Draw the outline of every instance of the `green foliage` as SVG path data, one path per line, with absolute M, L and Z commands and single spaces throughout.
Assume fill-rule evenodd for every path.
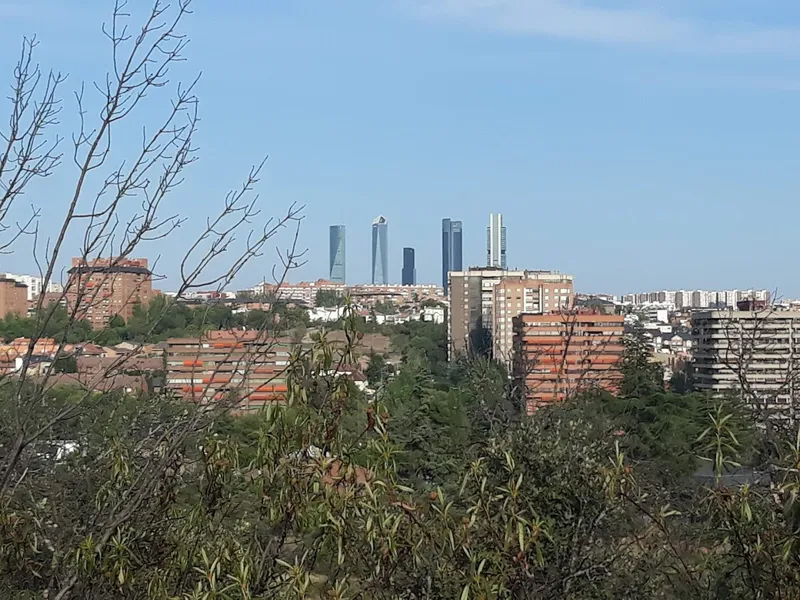
M 315 306 L 331 308 L 341 306 L 343 306 L 345 301 L 344 297 L 339 293 L 334 290 L 325 290 L 321 289 L 316 291 L 315 300 Z
M 269 312 L 256 310 L 241 314 L 234 314 L 230 306 L 218 302 L 194 306 L 183 303 L 175 303 L 163 295 L 154 297 L 146 307 L 138 303 L 134 306 L 132 316 L 127 324 L 120 315 L 114 315 L 106 328 L 95 331 L 86 320 L 69 324 L 66 310 L 62 306 L 52 305 L 43 310 L 42 314 L 23 319 L 11 314 L 0 320 L 0 338 L 7 341 L 20 337 L 29 337 L 41 329 L 45 337 L 53 337 L 60 341 L 66 331 L 66 343 L 92 342 L 104 346 L 112 346 L 125 341 L 136 342 L 160 342 L 172 337 L 197 337 L 205 331 L 246 327 L 281 334 L 287 334 L 298 328 L 305 328 L 309 322 L 307 310 L 278 302 Z
M 670 379 L 670 390 L 679 394 L 683 394 L 691 392 L 694 386 L 693 375 L 691 365 L 686 365 L 681 369 L 675 371 Z
M 382 398 L 391 417 L 387 425 L 393 439 L 402 450 L 395 459 L 400 477 L 423 489 L 432 485 L 442 485 L 464 468 L 466 457 L 465 451 L 469 443 L 470 426 L 465 406 L 461 395 L 457 390 L 441 391 L 433 387 L 430 373 L 422 360 L 410 360 L 387 386 Z
M 708 424 L 710 414 L 718 409 L 719 404 L 703 394 L 680 394 L 660 391 L 654 394 L 631 397 L 614 396 L 604 392 L 597 392 L 581 396 L 568 406 L 582 416 L 590 415 L 614 431 L 621 447 L 630 461 L 647 468 L 647 472 L 671 485 L 692 476 L 701 465 L 698 440 Z M 751 417 L 734 399 L 724 401 L 724 410 L 730 415 L 729 425 L 746 446 L 750 447 L 755 434 Z
M 77 373 L 77 361 L 74 354 L 70 354 L 57 357 L 53 366 L 54 372 L 59 373 Z
M 425 299 L 420 304 L 421 308 L 435 307 L 439 307 L 444 305 L 440 302 L 436 300 L 432 299 Z
M 411 321 L 388 328 L 392 350 L 401 354 L 403 361 L 407 362 L 410 358 L 415 358 L 424 362 L 434 378 L 442 383 L 447 377 L 449 369 L 447 349 L 447 334 L 445 325 L 419 321 Z
M 386 315 L 397 314 L 398 310 L 396 305 L 390 301 L 377 301 L 374 306 L 373 309 L 375 313 Z
M 731 401 L 713 402 L 700 394 L 676 394 L 659 389 L 649 364 L 630 356 L 630 393 L 616 397 L 594 392 L 526 416 L 501 364 L 485 359 L 461 360 L 440 379 L 433 373 L 439 346 L 416 344 L 409 328 L 402 366 L 374 398 L 365 398 L 346 377 L 335 375 L 334 365 L 354 363 L 353 344 L 331 345 L 322 331 L 290 358 L 287 403 L 234 418 L 222 405 L 194 406 L 164 396 L 87 393 L 73 387 L 43 391 L 34 384 L 0 386 L 0 464 L 10 476 L 0 494 L 0 598 L 54 597 L 67 586 L 73 598 L 211 598 L 233 600 L 268 598 L 527 598 L 594 600 L 601 598 L 745 598 L 798 598 L 800 438 L 773 440 L 772 489 L 753 477 L 744 485 L 736 479 L 765 430 L 753 427 L 751 415 Z M 28 401 L 36 405 L 27 418 L 38 435 L 19 447 L 15 416 Z M 690 476 L 705 462 L 713 465 L 714 478 L 704 487 Z M 357 341 L 358 318 L 351 314 L 342 323 L 348 340 Z M 147 317 L 140 307 L 126 327 Z M 217 309 L 214 321 L 237 318 Z
M 389 377 L 389 367 L 384 356 L 373 351 L 369 354 L 369 364 L 365 372 L 369 385 L 373 388 L 379 387 Z
M 78 321 L 70 324 L 67 312 L 62 306 L 52 305 L 43 310 L 42 314 L 24 318 L 11 314 L 0 320 L 0 336 L 5 342 L 21 337 L 28 338 L 40 332 L 42 337 L 60 338 L 66 334 L 66 343 L 73 343 L 86 340 L 92 331 L 91 325 L 85 321 Z
M 651 353 L 646 341 L 642 327 L 638 327 L 624 337 L 623 342 L 625 347 L 622 360 L 621 369 L 623 377 L 620 389 L 620 394 L 625 397 L 644 396 L 650 396 L 658 393 L 664 389 L 662 368 L 651 361 Z

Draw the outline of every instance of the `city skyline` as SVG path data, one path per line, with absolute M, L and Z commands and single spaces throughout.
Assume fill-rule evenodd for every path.
M 800 297 L 800 282 L 794 282 L 791 226 L 800 216 L 800 185 L 793 162 L 800 127 L 792 112 L 796 91 L 793 32 L 800 28 L 800 9 L 793 3 L 696 5 L 629 0 L 625 8 L 582 10 L 580 2 L 551 1 L 563 10 L 549 12 L 532 2 L 515 32 L 501 2 L 479 7 L 435 0 L 429 13 L 394 4 L 359 0 L 346 6 L 320 6 L 313 12 L 292 3 L 227 6 L 205 3 L 187 20 L 191 42 L 190 60 L 174 73 L 176 82 L 204 72 L 197 86 L 203 117 L 200 159 L 164 207 L 189 218 L 179 232 L 180 243 L 196 238 L 207 217 L 262 157 L 269 154 L 258 189 L 263 216 L 280 215 L 293 200 L 307 206 L 299 240 L 309 262 L 289 276 L 295 280 L 327 277 L 327 226 L 351 214 L 365 215 L 365 222 L 347 217 L 348 247 L 368 249 L 368 220 L 380 211 L 393 223 L 388 253 L 395 265 L 404 245 L 416 248 L 418 280 L 440 282 L 440 225 L 442 216 L 453 215 L 464 221 L 464 266 L 484 264 L 485 213 L 502 211 L 509 227 L 509 267 L 557 268 L 574 274 L 584 290 L 751 287 L 778 288 L 785 296 Z M 0 73 L 12 73 L 22 33 L 38 34 L 41 67 L 70 73 L 65 99 L 84 82 L 105 81 L 107 48 L 96 15 L 110 12 L 107 3 L 49 3 L 46 11 L 33 0 L 1 18 L 15 34 L 0 38 Z M 181 266 L 174 240 L 151 242 L 146 249 L 171 287 Z M 57 213 L 69 204 L 60 192 L 65 181 L 53 177 L 30 188 L 29 200 Z M 270 254 L 242 270 L 235 284 L 243 286 L 269 276 L 278 256 Z M 370 255 L 366 249 L 347 257 L 348 280 L 370 281 Z M 565 206 L 576 217 L 565 240 L 561 226 L 537 228 L 533 246 L 516 223 L 561 223 Z M 29 252 L 20 251 L 1 266 L 4 271 L 30 273 L 38 271 Z M 642 14 L 651 17 L 659 34 L 646 37 L 625 18 Z M 718 249 L 733 249 L 745 238 L 752 248 L 770 248 L 719 261 Z M 79 117 L 67 100 L 60 118 L 66 130 L 74 130 Z M 134 125 L 158 117 L 157 103 L 143 105 Z M 118 136 L 114 149 L 136 148 L 137 136 Z M 80 233 L 69 233 L 64 243 L 74 253 L 80 248 Z M 752 210 L 754 201 L 768 204 L 782 219 Z M 40 240 L 57 235 L 50 222 L 42 222 Z M 654 229 L 664 236 L 685 235 L 683 244 L 652 237 Z M 270 247 L 291 244 L 288 229 Z M 697 223 L 715 224 L 696 237 Z M 237 144 L 225 143 L 235 131 Z
M 502 213 L 490 213 L 490 226 L 486 228 L 485 264 L 478 261 L 472 264 L 459 262 L 458 258 L 463 250 L 463 221 L 449 218 L 441 218 L 441 253 L 439 257 L 442 273 L 440 281 L 433 279 L 422 279 L 417 276 L 416 248 L 409 246 L 403 246 L 400 253 L 401 270 L 399 279 L 395 280 L 386 264 L 388 278 L 385 285 L 402 285 L 406 250 L 412 250 L 414 257 L 414 284 L 434 284 L 441 285 L 447 295 L 447 272 L 446 263 L 449 262 L 451 251 L 455 260 L 454 267 L 448 270 L 457 271 L 469 268 L 478 268 L 489 265 L 490 255 L 492 223 L 501 233 L 499 240 L 501 260 L 506 262 L 504 269 L 512 270 L 521 268 L 515 265 L 508 265 L 506 254 L 502 251 L 506 244 L 507 229 Z M 293 282 L 325 279 L 339 283 L 346 282 L 335 280 L 332 276 L 334 261 L 334 232 L 340 233 L 345 246 L 347 226 L 343 225 L 330 225 L 329 268 L 327 275 L 307 278 L 288 278 Z M 383 215 L 379 215 L 372 223 L 373 238 L 372 242 L 374 251 L 376 223 L 380 220 L 387 233 L 384 243 L 387 249 L 385 253 L 387 262 L 392 253 L 388 241 L 388 219 Z M 694 287 L 685 286 L 656 286 L 656 293 L 672 288 L 674 294 L 676 290 L 694 292 L 710 286 L 703 285 Z M 610 286 L 601 289 L 578 287 L 578 293 L 590 294 L 616 295 Z M 551 265 L 524 265 L 523 269 L 534 270 L 548 270 L 555 267 Z M 735 286 L 719 286 L 735 290 L 753 290 L 755 286 Z M 431 265 L 431 257 L 422 256 L 423 264 Z M 371 283 L 372 279 L 355 281 L 355 285 Z M 619 296 L 641 295 L 641 292 Z M 382 265 L 376 265 L 380 271 Z M 376 280 L 374 284 L 382 284 Z M 655 292 L 643 292 L 652 294 Z

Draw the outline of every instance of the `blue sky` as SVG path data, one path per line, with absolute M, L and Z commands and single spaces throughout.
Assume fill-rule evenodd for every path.
M 328 275 L 328 224 L 346 224 L 348 282 L 368 281 L 370 270 L 370 223 L 380 213 L 389 219 L 390 276 L 400 280 L 402 246 L 416 247 L 418 280 L 438 283 L 440 268 L 440 221 L 445 216 L 464 221 L 465 264 L 481 264 L 485 259 L 485 233 L 489 211 L 503 211 L 508 229 L 508 263 L 513 267 L 560 270 L 575 275 L 578 290 L 611 293 L 664 288 L 768 287 L 786 296 L 800 296 L 796 257 L 800 163 L 800 3 L 795 0 L 669 0 L 351 0 L 347 2 L 226 0 L 197 0 L 185 28 L 192 39 L 188 60 L 176 74 L 187 79 L 202 70 L 200 157 L 171 205 L 191 219 L 175 239 L 149 245 L 148 254 L 161 257 L 158 270 L 170 277 L 176 273 L 178 250 L 189 244 L 203 219 L 261 156 L 270 155 L 259 189 L 264 214 L 279 214 L 293 201 L 307 205 L 301 235 L 308 262 L 291 279 L 313 279 Z M 99 30 L 111 7 L 109 0 L 0 0 L 0 74 L 9 74 L 23 34 L 39 35 L 41 64 L 70 72 L 66 92 L 103 74 L 108 66 L 107 45 Z M 33 189 L 25 199 L 54 214 L 63 209 L 70 171 Z M 269 275 L 275 256 L 270 252 L 244 270 L 236 283 L 244 288 Z M 0 271 L 30 268 L 26 256 L 0 257 Z M 151 102 L 134 118 L 150 122 L 159 108 Z M 72 103 L 66 102 L 64 127 L 74 122 Z

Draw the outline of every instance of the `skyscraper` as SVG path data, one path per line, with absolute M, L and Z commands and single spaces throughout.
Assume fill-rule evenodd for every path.
M 332 225 L 329 230 L 329 245 L 330 249 L 329 258 L 329 278 L 331 282 L 344 284 L 346 282 L 346 230 L 344 225 Z
M 388 285 L 388 220 L 383 216 L 377 216 L 372 224 L 372 285 Z
M 402 285 L 416 285 L 415 255 L 415 251 L 414 248 L 407 247 L 403 249 L 403 264 L 401 281 Z
M 462 222 L 446 218 L 442 220 L 442 283 L 445 295 L 448 295 L 448 272 L 453 271 L 461 271 L 463 267 L 462 258 Z
M 503 269 L 507 269 L 506 252 L 506 229 L 503 223 L 503 216 L 499 213 L 495 214 L 493 212 L 490 216 L 490 224 L 487 230 L 487 267 L 499 267 Z

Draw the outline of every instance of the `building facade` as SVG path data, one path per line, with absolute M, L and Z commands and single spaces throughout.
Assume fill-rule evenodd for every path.
M 323 279 L 312 282 L 301 282 L 293 284 L 285 283 L 278 285 L 265 283 L 254 287 L 252 290 L 255 294 L 265 296 L 269 299 L 279 300 L 285 302 L 293 302 L 312 307 L 316 306 L 316 297 L 318 291 L 329 291 L 344 296 L 347 288 L 344 284 L 338 283 Z
M 383 216 L 379 216 L 372 222 L 372 285 L 388 285 L 388 220 Z
M 331 282 L 339 284 L 345 284 L 346 280 L 346 229 L 344 225 L 335 225 L 330 227 L 329 232 L 329 278 Z
M 507 269 L 506 246 L 506 229 L 503 223 L 503 215 L 499 213 L 492 213 L 490 216 L 490 223 L 487 229 L 487 267 Z
M 511 271 L 498 268 L 472 268 L 466 271 L 450 272 L 449 280 L 448 342 L 451 359 L 459 353 L 491 355 L 493 350 L 494 304 L 494 288 L 502 281 L 530 279 L 543 283 L 550 279 L 552 283 L 571 282 L 573 277 L 553 271 Z M 571 285 L 566 283 L 555 287 L 559 289 L 572 289 Z M 555 310 L 555 306 L 548 306 L 546 310 Z M 574 294 L 568 293 L 571 303 Z
M 9 273 L 0 274 L 0 278 L 5 279 L 12 279 L 27 286 L 27 299 L 32 300 L 36 298 L 40 295 L 42 286 L 42 278 L 40 277 L 28 275 L 21 275 Z
M 0 279 L 0 318 L 4 318 L 9 315 L 14 315 L 22 318 L 27 317 L 28 311 L 28 289 L 26 285 L 12 278 L 5 277 Z
M 442 287 L 446 296 L 448 293 L 448 273 L 451 271 L 462 271 L 463 265 L 462 222 L 452 220 L 448 218 L 442 220 Z
M 21 274 L 5 273 L 0 275 L 0 278 L 12 279 L 27 286 L 28 300 L 35 300 L 43 291 L 43 278 L 39 276 Z M 63 291 L 63 287 L 61 284 L 51 281 L 46 292 L 50 293 L 54 293 Z
M 529 414 L 540 406 L 564 400 L 574 394 L 594 388 L 601 388 L 613 393 L 617 391 L 621 379 L 620 364 L 624 350 L 623 341 L 624 316 L 586 312 L 569 311 L 560 313 L 538 314 L 523 313 L 513 319 L 515 352 L 512 372 L 515 383 L 523 390 Z
M 800 311 L 775 311 L 767 309 L 754 311 L 729 310 L 698 311 L 692 314 L 693 343 L 692 348 L 695 388 L 716 395 L 737 394 L 751 404 L 779 412 L 787 416 L 795 416 L 800 386 Z
M 204 403 L 231 398 L 242 411 L 284 401 L 287 392 L 286 371 L 294 345 L 290 339 L 275 339 L 262 332 L 250 330 L 210 331 L 204 336 L 199 338 L 173 338 L 168 340 L 166 354 L 167 388 L 178 397 L 195 402 Z
M 627 294 L 623 296 L 623 303 L 639 306 L 656 303 L 669 305 L 672 309 L 707 308 L 735 308 L 738 302 L 745 300 L 754 300 L 770 302 L 771 293 L 764 289 L 751 289 L 743 290 L 733 289 L 731 290 L 664 290 L 657 292 L 645 292 L 633 294 Z
M 362 304 L 372 304 L 378 301 L 385 302 L 389 301 L 398 304 L 407 304 L 425 300 L 434 300 L 441 303 L 445 300 L 441 287 L 433 284 L 419 284 L 408 286 L 398 284 L 382 285 L 356 285 L 348 286 L 321 279 L 313 282 L 284 283 L 279 286 L 272 284 L 261 284 L 250 289 L 254 294 L 286 302 L 293 302 L 311 307 L 316 306 L 316 300 L 317 292 L 321 290 L 333 292 L 342 297 L 351 296 L 355 302 Z
M 66 297 L 69 310 L 76 310 L 77 317 L 89 321 L 96 330 L 106 327 L 114 316 L 119 315 L 127 322 L 132 316 L 134 307 L 138 303 L 146 306 L 153 297 L 152 274 L 148 267 L 148 259 L 97 259 L 87 263 L 79 258 L 73 258 L 66 286 Z
M 439 302 L 444 302 L 442 288 L 436 285 L 429 284 L 403 285 L 369 285 L 347 286 L 347 293 L 357 304 L 369 306 L 379 302 L 390 302 L 396 304 L 411 304 L 427 300 L 433 300 Z
M 511 366 L 514 347 L 513 340 L 514 332 L 513 319 L 523 313 L 536 314 L 572 310 L 574 303 L 574 288 L 572 276 L 548 272 L 526 272 L 525 278 L 509 278 L 501 280 L 493 289 L 492 334 L 493 357 Z
M 407 247 L 403 249 L 403 264 L 401 276 L 401 283 L 405 286 L 411 286 L 416 285 L 415 253 L 414 248 Z

